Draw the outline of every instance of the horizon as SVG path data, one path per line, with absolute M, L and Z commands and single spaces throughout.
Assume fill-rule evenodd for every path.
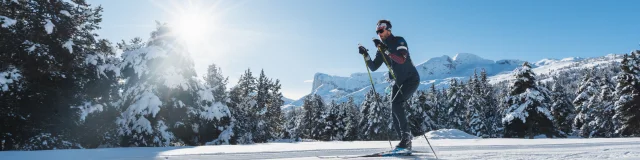
M 416 1 L 400 2 L 378 1 L 328 1 L 304 2 L 291 0 L 269 1 L 174 1 L 170 0 L 144 1 L 109 1 L 87 0 L 93 6 L 101 5 L 104 9 L 102 27 L 96 33 L 114 43 L 138 37 L 146 40 L 154 27 L 155 21 L 177 24 L 186 36 L 191 37 L 188 46 L 194 60 L 197 73 L 201 78 L 207 66 L 213 63 L 222 69 L 222 74 L 230 78 L 227 87 L 235 86 L 240 75 L 249 68 L 255 73 L 263 69 L 268 77 L 281 80 L 283 96 L 295 100 L 311 92 L 313 76 L 317 73 L 346 77 L 354 73 L 365 73 L 366 69 L 357 50 L 357 44 L 361 43 L 372 52 L 373 45 L 370 40 L 375 36 L 375 23 L 380 19 L 389 19 L 393 26 L 393 35 L 405 37 L 415 66 L 432 58 L 446 55 L 453 58 L 457 53 L 470 53 L 489 60 L 513 59 L 534 62 L 544 59 L 561 59 L 571 57 L 598 57 L 610 54 L 625 54 L 638 48 L 640 22 L 631 21 L 638 15 L 633 7 L 640 3 L 636 1 L 596 2 L 562 2 L 550 1 L 520 2 L 501 0 L 488 2 L 466 1 Z M 385 72 L 386 68 L 382 67 L 375 72 Z M 379 4 L 383 4 L 388 9 L 382 10 Z

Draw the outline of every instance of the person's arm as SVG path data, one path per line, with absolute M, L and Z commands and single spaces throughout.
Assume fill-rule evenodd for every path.
M 373 71 L 375 71 L 382 65 L 383 61 L 383 60 L 381 56 L 384 56 L 378 51 L 376 51 L 376 57 L 372 61 L 369 56 L 365 56 L 365 58 L 367 62 L 368 67 Z
M 401 37 L 396 37 L 398 38 L 397 43 L 398 43 L 398 47 L 396 48 L 397 52 L 389 54 L 389 57 L 397 63 L 402 64 L 404 63 L 409 55 L 409 53 L 406 41 Z

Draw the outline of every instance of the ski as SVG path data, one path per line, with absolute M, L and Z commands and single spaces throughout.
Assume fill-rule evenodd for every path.
M 384 151 L 386 152 L 372 153 L 374 154 L 356 155 L 348 155 L 328 156 L 318 156 L 318 158 L 325 159 L 344 159 L 355 158 L 374 157 L 415 157 L 430 156 L 432 155 L 428 152 L 418 151 L 412 151 L 412 153 L 391 153 L 388 151 Z

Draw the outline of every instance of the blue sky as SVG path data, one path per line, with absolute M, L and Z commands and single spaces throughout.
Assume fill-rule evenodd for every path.
M 607 1 L 497 0 L 486 1 L 468 0 L 416 0 L 412 1 L 370 0 L 323 0 L 311 1 L 289 0 L 206 0 L 189 2 L 185 0 L 87 0 L 91 4 L 104 6 L 102 28 L 97 34 L 114 42 L 139 37 L 147 39 L 155 26 L 155 21 L 178 23 L 183 11 L 197 14 L 204 27 L 190 30 L 198 31 L 198 40 L 189 45 L 199 76 L 205 71 L 207 65 L 214 63 L 221 67 L 224 75 L 229 77 L 231 86 L 235 85 L 239 76 L 249 67 L 257 77 L 263 68 L 267 76 L 281 80 L 283 94 L 287 97 L 297 99 L 310 92 L 313 75 L 318 72 L 341 76 L 347 76 L 355 72 L 367 72 L 361 57 L 357 52 L 357 44 L 360 43 L 373 50 L 371 38 L 375 37 L 375 23 L 380 19 L 389 19 L 393 26 L 393 33 L 406 39 L 413 59 L 416 65 L 431 58 L 446 55 L 453 56 L 459 52 L 472 53 L 491 60 L 514 59 L 537 61 L 544 58 L 589 57 L 601 56 L 612 53 L 621 54 L 640 48 L 640 9 L 640 1 Z

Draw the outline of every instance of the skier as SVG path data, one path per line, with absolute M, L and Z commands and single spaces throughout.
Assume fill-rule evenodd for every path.
M 403 37 L 395 36 L 390 32 L 392 27 L 390 21 L 386 20 L 379 20 L 377 24 L 376 33 L 382 41 L 378 39 L 373 40 L 375 44 L 379 49 L 374 60 L 371 60 L 369 56 L 368 51 L 365 47 L 359 45 L 359 53 L 364 56 L 368 67 L 373 71 L 377 70 L 383 63 L 388 63 L 390 80 L 391 79 L 395 80 L 395 84 L 392 82 L 393 87 L 392 92 L 392 116 L 394 129 L 401 139 L 399 143 L 392 152 L 399 154 L 410 154 L 412 145 L 411 141 L 413 137 L 408 127 L 407 116 L 405 112 L 406 102 L 414 93 L 417 89 L 420 77 L 415 67 L 412 62 L 408 49 L 407 43 Z

